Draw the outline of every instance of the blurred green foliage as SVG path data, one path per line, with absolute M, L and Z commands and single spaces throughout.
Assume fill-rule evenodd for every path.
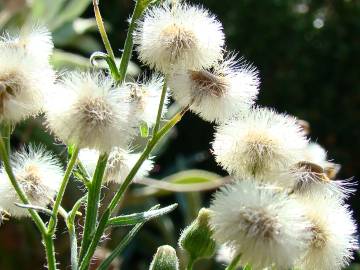
M 227 38 L 227 49 L 237 51 L 259 69 L 262 83 L 259 104 L 273 107 L 297 116 L 310 122 L 312 139 L 317 141 L 328 150 L 330 158 L 342 165 L 341 177 L 346 178 L 359 174 L 360 130 L 357 125 L 360 114 L 360 78 L 359 74 L 360 52 L 360 1 L 354 0 L 321 1 L 317 0 L 265 0 L 261 1 L 247 0 L 200 0 L 195 1 L 207 7 L 216 14 L 223 23 Z M 88 57 L 95 51 L 103 50 L 90 5 L 91 0 L 0 0 L 0 26 L 2 30 L 15 28 L 30 20 L 47 24 L 52 31 L 56 49 L 52 62 L 57 69 L 90 68 Z M 192 221 L 201 207 L 208 204 L 211 192 L 173 193 L 135 185 L 121 209 L 123 213 L 141 212 L 160 202 L 163 206 L 177 201 L 180 205 L 174 213 L 150 222 L 141 231 L 119 260 L 115 262 L 114 269 L 121 265 L 121 269 L 147 269 L 152 257 L 159 245 L 168 244 L 176 247 L 180 230 Z M 179 185 L 194 182 L 213 183 L 223 171 L 216 165 L 209 150 L 213 132 L 213 126 L 188 113 L 184 120 L 168 137 L 158 158 L 152 176 Z M 0 228 L 0 269 L 41 269 L 44 263 L 44 257 L 38 233 L 30 222 L 11 220 Z M 119 58 L 126 35 L 127 20 L 133 8 L 134 0 L 103 0 L 100 5 L 115 53 Z M 52 137 L 44 129 L 40 119 L 27 121 L 18 127 L 12 142 L 14 148 L 21 144 L 31 141 L 44 143 L 65 158 L 64 147 L 55 143 Z M 56 247 L 61 269 L 66 269 L 69 264 L 68 240 L 64 228 L 60 227 Z M 112 250 L 128 230 L 118 227 L 103 245 Z M 68 189 L 65 207 L 70 207 L 80 192 L 78 183 L 74 182 Z M 198 263 L 194 269 L 223 269 L 222 265 L 209 260 Z M 350 202 L 359 221 L 360 207 L 357 194 Z M 140 62 L 130 66 L 130 75 L 135 76 L 139 71 Z M 215 172 L 193 171 L 172 175 L 182 170 L 195 168 Z M 108 251 L 104 249 L 96 253 L 100 257 Z M 360 269 L 355 263 L 351 269 Z M 184 260 L 184 255 L 179 251 L 180 258 Z M 99 62 L 100 69 L 105 66 Z

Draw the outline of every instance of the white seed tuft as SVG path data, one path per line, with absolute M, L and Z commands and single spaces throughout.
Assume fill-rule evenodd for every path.
M 339 270 L 348 265 L 353 256 L 352 254 L 358 247 L 356 236 L 356 226 L 352 217 L 352 214 L 347 205 L 342 205 L 336 200 L 320 197 L 311 199 L 302 197 L 300 201 L 306 208 L 306 215 L 311 224 L 310 230 L 312 234 L 312 237 L 309 243 L 306 255 L 298 264 L 297 268 L 308 270 L 312 269 L 325 270 Z
M 214 237 L 219 243 L 227 245 L 234 250 L 235 254 L 241 254 L 241 260 L 242 264 L 249 263 L 255 269 L 262 269 L 266 267 L 274 266 L 278 269 L 286 269 L 291 267 L 294 263 L 304 252 L 310 236 L 309 229 L 309 224 L 305 218 L 302 207 L 294 200 L 284 194 L 270 188 L 259 186 L 255 183 L 251 181 L 241 181 L 222 188 L 220 192 L 216 193 L 215 197 L 210 208 L 214 212 L 211 222 L 214 232 Z
M 259 80 L 257 72 L 255 68 L 245 63 L 238 64 L 233 56 L 231 56 L 220 62 L 211 69 L 191 70 L 182 71 L 176 70 L 169 76 L 169 86 L 172 91 L 174 99 L 183 106 L 191 105 L 190 109 L 198 114 L 204 119 L 208 121 L 222 122 L 236 115 L 240 112 L 248 109 L 253 105 L 258 93 Z
M 11 163 L 14 175 L 20 186 L 27 196 L 31 204 L 37 206 L 46 207 L 56 195 L 63 177 L 63 170 L 61 164 L 51 154 L 40 147 L 34 147 L 30 146 L 29 149 L 23 149 L 11 156 Z M 22 203 L 19 198 L 8 177 L 3 167 L 0 171 L 0 208 L 1 208 L 9 212 L 12 216 L 19 217 L 26 216 L 28 215 L 28 211 L 15 205 L 15 203 Z
M 105 171 L 104 180 L 105 182 L 109 182 L 122 183 L 139 158 L 141 154 L 139 153 L 132 153 L 129 151 L 117 147 L 113 149 L 109 156 L 108 164 Z M 91 149 L 81 149 L 79 153 L 79 158 L 82 163 L 90 177 L 92 177 L 95 171 L 97 160 L 99 156 L 99 152 L 95 150 Z M 153 167 L 153 161 L 150 159 L 146 159 L 136 174 L 136 178 L 140 178 L 148 175 Z
M 29 33 L 25 31 L 14 37 L 7 34 L 1 37 L 0 46 L 0 120 L 16 123 L 30 116 L 34 116 L 42 110 L 46 91 L 52 88 L 55 80 L 55 74 L 48 62 L 48 58 L 52 50 L 52 44 L 50 35 L 48 31 L 42 28 L 35 28 Z M 39 46 L 42 51 L 38 50 Z
M 179 3 L 172 5 L 165 3 L 164 4 L 148 9 L 143 18 L 139 23 L 134 35 L 134 41 L 137 46 L 139 57 L 142 62 L 159 71 L 167 73 L 173 68 L 197 69 L 210 67 L 219 60 L 222 56 L 224 41 L 224 35 L 221 24 L 218 20 L 205 9 L 201 7 Z
M 124 95 L 126 99 L 128 99 L 131 111 L 130 116 L 133 117 L 137 117 L 139 121 L 146 122 L 149 127 L 153 126 L 155 124 L 162 91 L 163 84 L 164 82 L 162 77 L 158 75 L 154 75 L 149 79 L 144 79 L 143 82 L 135 83 L 126 83 L 122 86 L 120 90 Z M 166 92 L 162 114 L 163 116 L 167 110 L 167 105 L 169 101 L 169 96 Z
M 109 78 L 104 76 L 100 73 L 79 73 L 75 72 L 67 75 L 52 94 L 47 101 L 46 114 L 47 122 L 48 126 L 58 138 L 68 144 L 74 144 L 81 148 L 93 148 L 103 152 L 109 153 L 114 146 L 126 147 L 132 138 L 136 133 L 138 124 L 137 119 L 129 116 L 129 104 L 123 97 L 119 89 L 114 87 L 114 82 Z
M 301 131 L 294 118 L 283 114 L 278 114 L 272 110 L 264 108 L 254 108 L 239 116 L 238 120 L 230 121 L 218 127 L 213 144 L 213 149 L 217 162 L 223 166 L 229 173 L 237 176 L 246 178 L 251 177 L 259 180 L 268 179 L 272 179 L 280 173 L 287 172 L 291 165 L 301 161 L 303 151 L 307 144 L 307 139 Z

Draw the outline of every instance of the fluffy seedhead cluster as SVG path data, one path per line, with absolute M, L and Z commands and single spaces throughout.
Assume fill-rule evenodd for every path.
M 227 53 L 224 48 L 224 37 L 220 23 L 204 9 L 177 2 L 153 8 L 147 12 L 136 31 L 135 40 L 140 59 L 151 67 L 166 74 L 173 98 L 180 104 L 189 108 L 205 120 L 218 124 L 213 145 L 213 152 L 218 163 L 232 175 L 236 180 L 216 194 L 211 207 L 213 214 L 211 221 L 215 239 L 233 250 L 232 254 L 241 255 L 241 263 L 252 265 L 254 269 L 259 269 L 275 267 L 281 269 L 296 267 L 303 269 L 319 269 L 328 270 L 339 269 L 347 264 L 357 246 L 355 238 L 355 225 L 347 206 L 344 201 L 351 191 L 350 184 L 345 181 L 334 180 L 339 166 L 327 160 L 325 149 L 317 144 L 311 142 L 301 121 L 290 115 L 277 113 L 274 109 L 256 107 L 254 103 L 259 90 L 259 81 L 257 69 L 243 60 L 237 61 L 233 53 Z M 329 205 L 334 205 L 332 214 L 326 213 L 316 202 L 320 199 Z M 342 229 L 329 220 L 336 219 L 337 208 L 342 214 Z M 310 212 L 315 210 L 318 215 L 314 217 Z M 337 240 L 336 249 L 332 246 Z M 312 202 L 311 207 L 306 202 Z
M 180 1 L 166 1 L 148 8 L 137 23 L 133 38 L 140 60 L 155 71 L 155 75 L 137 82 L 115 81 L 110 75 L 97 71 L 63 73 L 58 80 L 49 62 L 53 47 L 49 32 L 42 27 L 24 28 L 18 36 L 5 34 L 0 41 L 0 123 L 13 126 L 23 119 L 44 112 L 47 128 L 60 141 L 79 150 L 79 168 L 84 169 L 89 184 L 95 172 L 98 158 L 104 156 L 108 157 L 103 180 L 122 183 L 139 159 L 140 155 L 131 151 L 136 136 L 141 128 L 153 128 L 152 139 L 158 135 L 159 122 L 168 102 L 167 86 L 172 96 L 184 109 L 188 108 L 205 120 L 217 124 L 213 148 L 213 152 L 217 162 L 234 177 L 234 181 L 221 189 L 214 197 L 210 209 L 199 213 L 206 216 L 206 235 L 214 234 L 206 247 L 197 249 L 205 241 L 198 241 L 203 235 L 202 221 L 195 222 L 184 232 L 191 236 L 181 238 L 181 245 L 194 253 L 202 251 L 197 257 L 213 256 L 216 242 L 231 250 L 231 257 L 241 256 L 241 265 L 250 264 L 255 269 L 275 269 L 336 270 L 347 265 L 357 244 L 355 236 L 356 228 L 348 206 L 344 201 L 352 190 L 349 182 L 334 180 L 340 166 L 328 161 L 325 150 L 307 137 L 305 125 L 293 116 L 278 113 L 272 109 L 257 107 L 255 103 L 260 84 L 257 69 L 242 59 L 237 60 L 235 54 L 225 50 L 224 43 L 225 38 L 221 23 L 206 9 Z M 23 208 L 15 206 L 13 202 L 20 202 L 12 186 L 16 180 L 32 205 L 46 208 L 58 191 L 63 174 L 61 166 L 51 155 L 41 148 L 30 147 L 12 155 L 10 162 L 15 179 L 3 170 L 8 168 L 5 163 L 0 172 L 0 210 L 18 217 L 28 215 Z M 174 251 L 164 247 L 156 254 L 151 270 L 162 263 L 164 254 L 174 254 L 172 263 L 177 270 L 178 264 Z M 152 161 L 146 160 L 137 172 L 138 177 L 144 176 L 152 169 Z M 0 155 L 10 151 L 2 146 Z M 99 194 L 91 194 L 89 202 Z M 95 209 L 99 202 L 94 199 Z

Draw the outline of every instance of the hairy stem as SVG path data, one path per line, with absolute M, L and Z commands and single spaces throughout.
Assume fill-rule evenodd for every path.
M 112 252 L 101 264 L 98 268 L 98 270 L 108 270 L 113 260 L 121 254 L 121 253 L 130 242 L 145 223 L 146 222 L 142 222 L 134 226 L 134 227 L 122 240 L 119 244 Z
M 71 224 L 68 228 L 70 240 L 71 252 L 71 269 L 74 270 L 78 270 L 78 252 L 77 237 L 75 228 L 74 224 Z
M 111 44 L 108 38 L 103 20 L 100 12 L 99 5 L 99 0 L 93 0 L 93 4 L 95 17 L 98 28 L 100 34 L 105 48 L 107 53 L 107 57 L 110 57 L 107 61 L 110 70 L 113 77 L 116 81 L 120 81 L 120 77 L 119 72 L 116 66 L 115 57 L 114 53 L 112 49 Z
M 163 108 L 167 91 L 167 77 L 164 78 L 163 86 L 162 90 L 161 97 L 158 109 L 157 116 L 155 124 L 153 131 L 153 136 L 155 136 L 156 135 L 158 131 L 160 126 L 161 118 L 163 110 Z
M 48 266 L 47 264 L 47 269 L 50 270 L 56 270 L 56 262 L 55 255 L 54 244 L 52 236 L 48 234 L 44 234 L 46 235 L 43 235 L 43 240 L 46 252 L 47 260 Z
M 84 229 L 82 242 L 81 246 L 80 259 L 84 256 L 87 249 L 90 243 L 96 228 L 99 205 L 101 193 L 102 182 L 108 158 L 108 154 L 103 154 L 99 157 L 93 178 L 91 183 L 88 188 L 89 189 L 87 199 L 86 212 Z
M 52 217 L 49 222 L 48 228 L 48 232 L 51 236 L 52 235 L 56 232 L 55 231 L 57 220 L 57 215 L 67 186 L 73 169 L 76 163 L 79 151 L 79 148 L 76 147 L 67 166 L 61 185 L 54 204 L 53 209 L 53 213 Z
M 151 2 L 152 1 L 146 0 L 137 0 L 135 6 L 131 19 L 126 38 L 124 46 L 124 50 L 122 55 L 119 69 L 120 81 L 122 83 L 125 79 L 127 69 L 131 56 L 133 49 L 133 33 L 135 29 L 137 20 L 139 19 L 147 7 Z
M 103 21 L 100 11 L 99 6 L 99 0 L 93 0 L 93 4 L 96 22 L 97 22 L 98 29 L 100 34 L 107 53 L 110 58 L 115 62 L 115 57 L 109 40 L 107 35 L 105 27 Z

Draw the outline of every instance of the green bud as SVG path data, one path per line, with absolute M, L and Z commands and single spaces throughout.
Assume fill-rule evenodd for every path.
M 175 249 L 170 246 L 166 245 L 165 245 L 158 248 L 156 253 L 150 266 L 149 270 L 178 270 L 179 268 L 179 264 Z
M 200 258 L 208 258 L 213 256 L 215 252 L 216 247 L 216 243 L 212 236 L 213 234 L 209 224 L 209 220 L 212 212 L 208 209 L 202 208 L 199 212 L 198 216 L 182 233 L 180 237 L 179 242 L 180 247 L 188 252 L 192 260 L 196 260 Z

